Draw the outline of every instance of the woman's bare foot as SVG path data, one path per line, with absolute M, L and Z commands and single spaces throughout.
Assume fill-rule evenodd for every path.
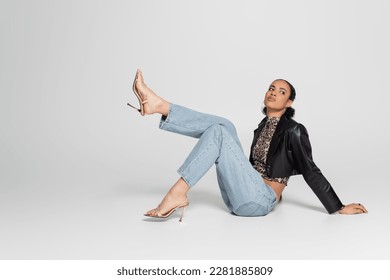
M 166 116 L 168 114 L 170 105 L 167 101 L 160 97 L 155 93 L 145 84 L 142 73 L 140 69 L 137 69 L 136 82 L 135 86 L 137 91 L 138 91 L 141 96 L 142 100 L 147 102 L 143 104 L 145 114 L 150 114 L 159 113 Z
M 186 182 L 181 178 L 180 178 L 168 192 L 157 208 L 148 211 L 145 215 L 148 216 L 154 216 L 159 215 L 157 214 L 163 215 L 169 212 L 174 208 L 180 205 L 184 205 L 184 204 L 188 203 L 188 201 L 186 193 L 188 192 L 189 188 Z

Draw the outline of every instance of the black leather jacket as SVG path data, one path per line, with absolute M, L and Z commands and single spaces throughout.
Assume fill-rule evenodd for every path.
M 307 130 L 302 124 L 298 123 L 294 120 L 283 115 L 279 121 L 272 139 L 267 156 L 266 169 L 267 176 L 271 178 L 288 177 L 293 175 L 302 174 L 305 180 L 329 213 L 333 213 L 339 210 L 343 205 L 331 185 L 322 174 L 320 170 L 315 164 L 312 158 L 312 151 Z M 265 127 L 266 119 L 265 117 L 254 132 L 254 138 L 251 146 L 250 161 L 254 165 L 252 154 L 253 148 L 256 143 L 261 131 Z

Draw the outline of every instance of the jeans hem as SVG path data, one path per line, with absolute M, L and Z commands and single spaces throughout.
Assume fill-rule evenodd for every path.
M 192 188 L 193 187 L 191 183 L 190 185 L 190 183 L 184 174 L 183 174 L 181 170 L 180 169 L 176 171 L 178 172 L 178 173 L 181 177 L 186 183 L 189 187 L 190 188 Z
M 165 115 L 161 116 L 160 122 L 159 125 L 160 130 L 161 129 L 163 129 L 163 125 L 164 127 L 165 123 L 168 123 L 170 118 L 171 113 L 173 104 L 171 103 L 169 107 L 169 110 L 167 116 L 163 116 Z

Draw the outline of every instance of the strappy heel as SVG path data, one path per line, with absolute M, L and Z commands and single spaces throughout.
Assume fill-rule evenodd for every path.
M 145 111 L 144 110 L 143 105 L 149 101 L 147 100 L 142 100 L 141 94 L 138 91 L 136 87 L 136 83 L 138 82 L 138 78 L 137 78 L 139 70 L 138 69 L 134 79 L 132 89 L 137 98 L 139 102 L 140 108 L 138 108 L 134 106 L 129 103 L 127 103 L 127 105 L 138 111 L 143 116 L 145 115 Z
M 163 214 L 160 211 L 159 207 L 155 208 L 156 209 L 151 210 L 151 213 L 145 213 L 144 215 L 149 217 L 156 218 L 167 218 L 178 209 L 181 208 L 182 208 L 182 212 L 180 217 L 179 222 L 182 222 L 183 215 L 186 208 L 189 204 L 189 203 L 187 200 Z

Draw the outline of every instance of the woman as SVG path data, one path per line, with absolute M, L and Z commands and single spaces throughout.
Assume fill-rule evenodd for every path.
M 158 113 L 162 115 L 159 128 L 169 131 L 200 139 L 178 171 L 181 176 L 168 192 L 157 208 L 148 211 L 145 215 L 150 217 L 167 218 L 177 209 L 182 208 L 181 221 L 185 209 L 189 204 L 186 194 L 210 168 L 214 164 L 216 165 L 217 177 L 223 200 L 232 213 L 241 216 L 263 216 L 268 214 L 280 199 L 290 176 L 301 173 L 308 184 L 320 200 L 329 213 L 352 214 L 367 213 L 365 207 L 358 203 L 343 205 L 331 186 L 312 160 L 311 149 L 307 131 L 304 126 L 293 120 L 294 109 L 291 107 L 296 95 L 294 87 L 287 81 L 280 79 L 273 81 L 265 95 L 264 102 L 265 107 L 263 111 L 266 115 L 255 131 L 249 161 L 245 156 L 233 124 L 227 119 L 212 115 L 197 112 L 168 102 L 154 93 L 145 83 L 141 72 L 138 68 L 133 84 L 133 90 L 140 103 L 140 109 L 128 104 L 139 111 L 141 115 Z

